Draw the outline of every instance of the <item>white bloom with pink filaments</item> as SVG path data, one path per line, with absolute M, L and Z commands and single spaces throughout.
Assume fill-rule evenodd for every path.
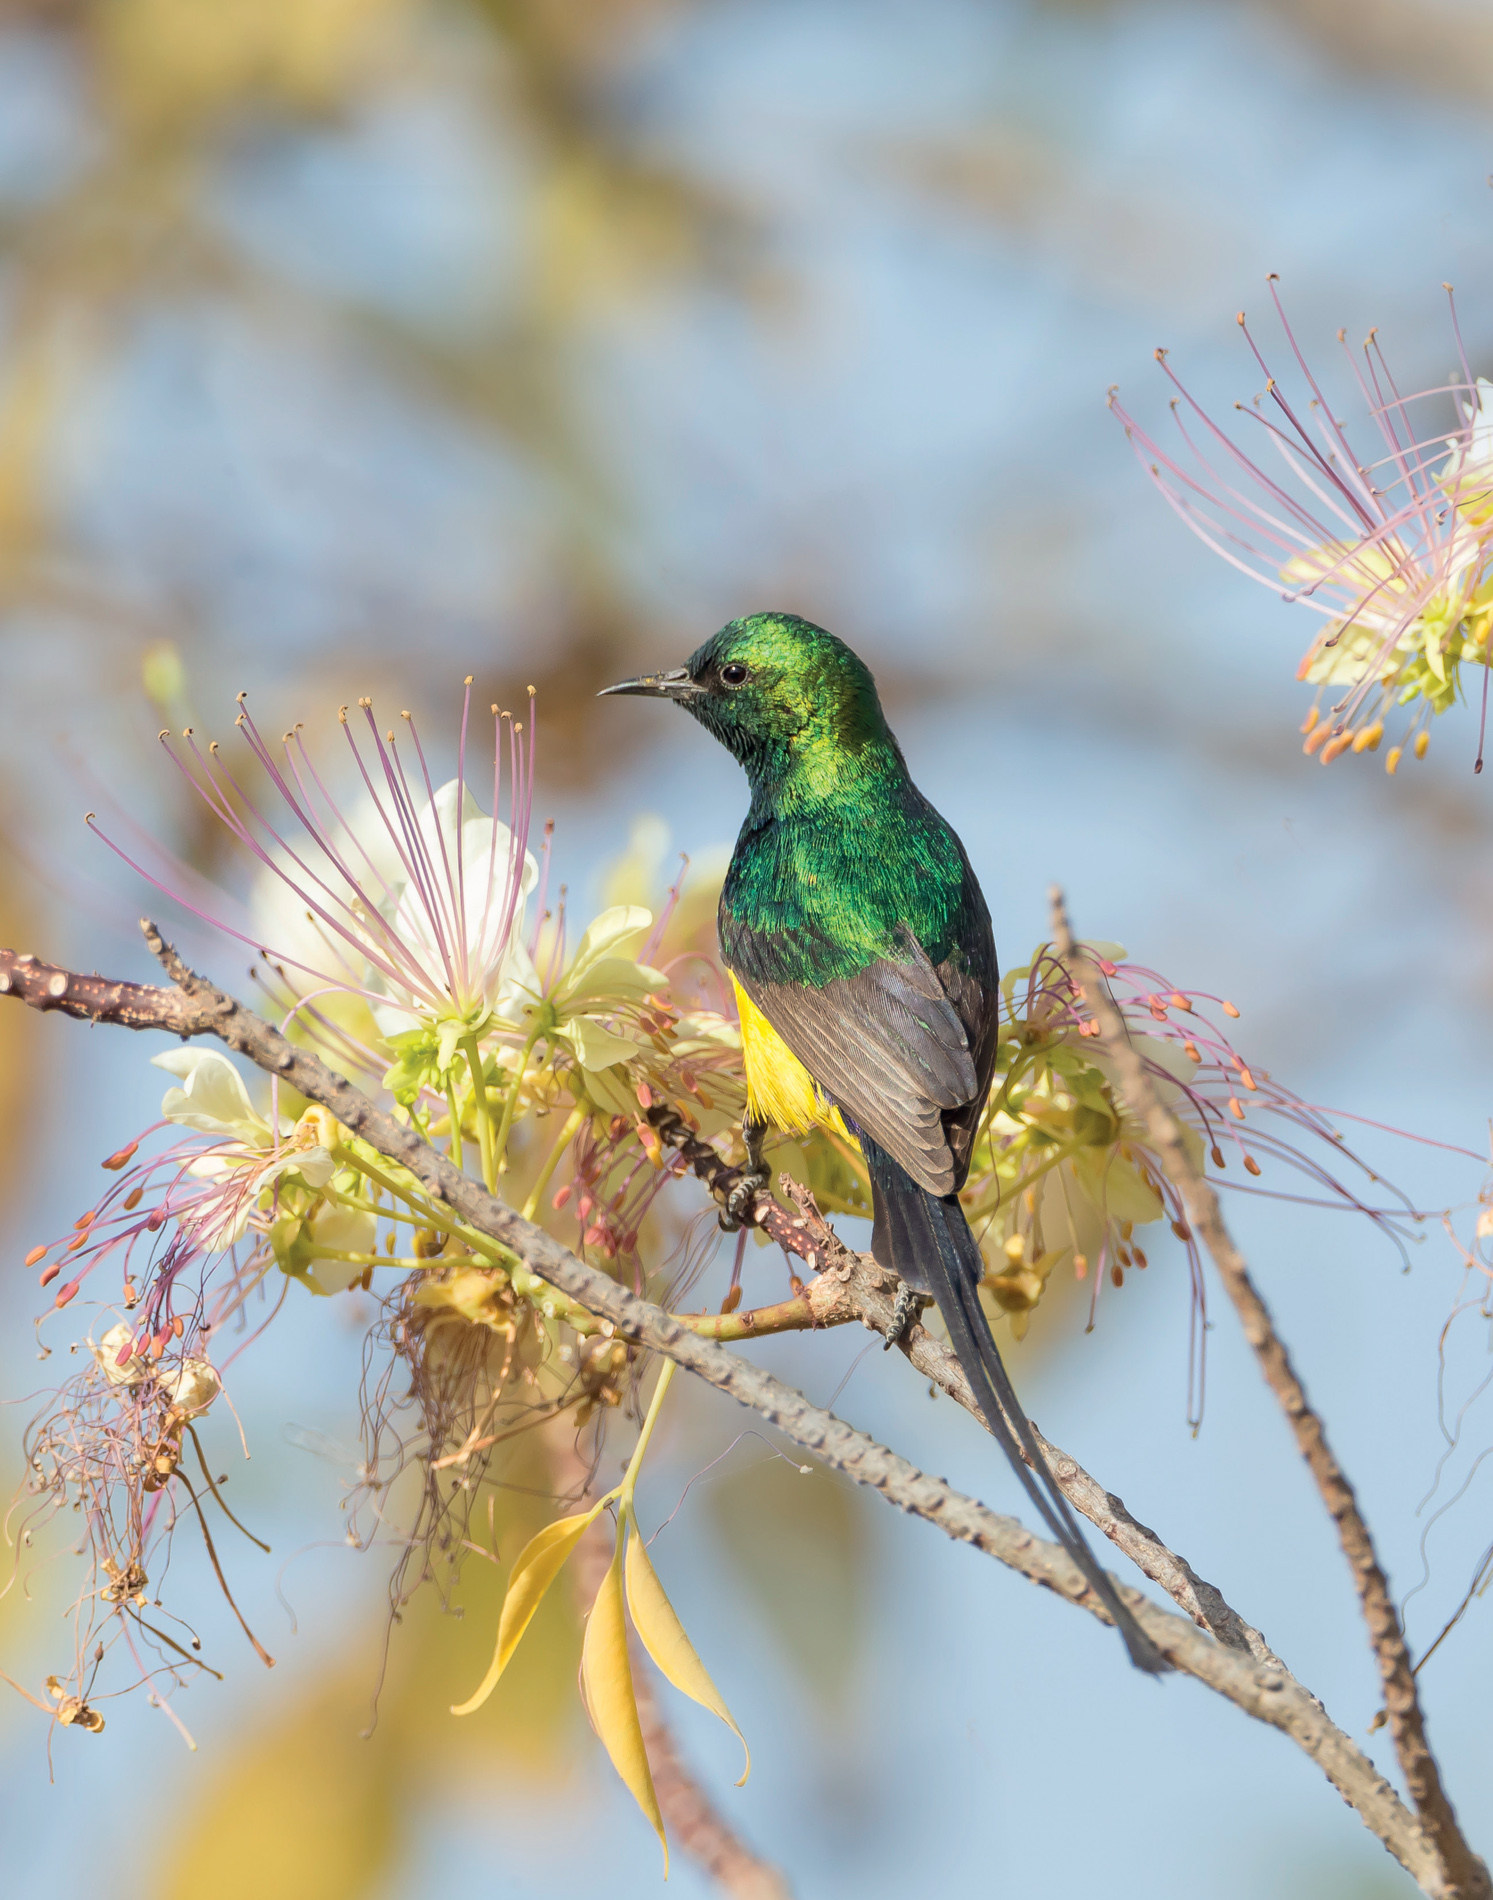
M 383 1038 L 436 1023 L 460 1035 L 483 1032 L 510 990 L 528 898 L 538 879 L 538 866 L 527 848 L 533 793 L 532 733 L 493 706 L 492 815 L 485 814 L 465 784 L 471 679 L 466 683 L 455 779 L 435 786 L 412 716 L 402 712 L 412 763 L 393 729 L 379 730 L 368 699 L 357 706 L 368 731 L 360 745 L 348 707 L 338 715 L 363 792 L 351 811 L 338 804 L 297 727 L 285 734 L 278 752 L 266 742 L 240 698 L 237 728 L 288 811 L 270 816 L 256 805 L 213 743 L 203 748 L 188 728 L 184 752 L 167 749 L 195 790 L 260 867 L 260 895 L 277 891 L 279 903 L 256 907 L 276 914 L 282 942 L 267 941 L 214 917 L 206 920 L 267 957 L 298 995 L 294 1013 L 317 1028 L 335 1055 L 369 1068 L 377 1056 L 320 1006 L 328 999 L 352 996 L 366 1003 Z M 178 894 L 108 838 L 111 848 L 169 896 Z M 506 756 L 511 823 L 497 816 Z
M 1319 687 L 1316 702 L 1303 727 L 1306 748 L 1327 763 L 1345 751 L 1377 751 L 1393 707 L 1419 705 L 1385 762 L 1393 774 L 1408 742 L 1421 757 L 1428 743 L 1427 721 L 1456 702 L 1463 662 L 1482 664 L 1484 717 L 1493 619 L 1493 406 L 1493 385 L 1470 374 L 1451 309 L 1462 371 L 1442 385 L 1402 396 L 1372 332 L 1359 360 L 1337 334 L 1379 440 L 1375 452 L 1362 458 L 1335 415 L 1287 322 L 1271 276 L 1270 293 L 1305 390 L 1293 401 L 1272 373 L 1240 313 L 1237 321 L 1266 380 L 1264 393 L 1235 411 L 1260 430 L 1261 460 L 1250 455 L 1201 408 L 1157 350 L 1156 357 L 1177 392 L 1170 405 L 1183 447 L 1171 455 L 1143 430 L 1111 390 L 1110 403 L 1161 495 L 1195 534 L 1241 572 L 1322 616 L 1326 623 L 1301 663 L 1298 676 Z M 1425 411 L 1433 403 L 1454 419 L 1452 428 Z M 1324 711 L 1321 700 L 1328 687 L 1342 692 Z
M 180 1198 L 173 1211 L 179 1224 L 204 1253 L 225 1252 L 242 1239 L 263 1197 L 279 1182 L 292 1178 L 315 1192 L 327 1187 L 336 1169 L 332 1155 L 319 1137 L 326 1118 L 321 1110 L 313 1111 L 295 1128 L 282 1121 L 280 1138 L 252 1106 L 241 1076 L 233 1065 L 216 1051 L 189 1046 L 152 1057 L 152 1064 L 181 1079 L 182 1086 L 168 1089 L 162 1103 L 162 1120 L 220 1139 L 184 1160 L 183 1173 L 212 1184 L 203 1194 Z

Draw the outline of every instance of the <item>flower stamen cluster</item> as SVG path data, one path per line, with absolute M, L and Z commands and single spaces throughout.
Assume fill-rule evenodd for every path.
M 1378 752 L 1397 709 L 1409 716 L 1385 755 L 1386 770 L 1395 773 L 1407 748 L 1423 758 L 1429 743 L 1429 721 L 1461 697 L 1463 666 L 1489 667 L 1493 633 L 1493 383 L 1472 376 L 1450 302 L 1460 372 L 1435 387 L 1402 395 L 1373 331 L 1357 357 L 1337 332 L 1354 385 L 1380 441 L 1367 455 L 1353 443 L 1289 326 L 1272 274 L 1269 291 L 1303 388 L 1296 395 L 1272 372 L 1241 311 L 1237 323 L 1266 382 L 1262 394 L 1234 408 L 1260 445 L 1253 454 L 1210 416 L 1173 371 L 1163 349 L 1155 357 L 1176 392 L 1170 408 L 1182 445 L 1173 452 L 1162 447 L 1110 391 L 1110 404 L 1156 488 L 1187 526 L 1234 568 L 1324 620 L 1297 674 L 1318 689 L 1303 727 L 1304 749 L 1326 764 L 1347 753 Z

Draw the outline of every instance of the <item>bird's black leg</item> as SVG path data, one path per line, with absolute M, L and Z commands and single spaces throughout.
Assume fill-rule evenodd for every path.
M 737 1181 L 724 1198 L 724 1208 L 719 1217 L 720 1228 L 726 1232 L 736 1232 L 743 1226 L 756 1195 L 766 1186 L 770 1178 L 763 1151 L 766 1133 L 765 1125 L 743 1120 L 742 1130 L 747 1152 L 746 1164 Z
M 911 1325 L 917 1321 L 923 1310 L 932 1303 L 931 1296 L 910 1286 L 907 1281 L 901 1280 L 895 1298 L 891 1323 L 884 1337 L 884 1350 L 889 1350 L 900 1342 Z

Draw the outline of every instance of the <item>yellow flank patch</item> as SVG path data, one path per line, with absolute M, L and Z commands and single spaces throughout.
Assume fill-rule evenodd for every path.
M 824 1101 L 807 1069 L 787 1046 L 733 975 L 732 979 L 738 1005 L 747 1088 L 747 1114 L 750 1120 L 801 1135 L 822 1122 L 850 1138 L 838 1108 Z

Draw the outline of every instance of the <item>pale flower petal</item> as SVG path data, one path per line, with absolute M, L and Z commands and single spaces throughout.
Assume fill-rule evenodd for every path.
M 573 1048 L 582 1068 L 588 1071 L 599 1071 L 619 1062 L 630 1060 L 639 1053 L 639 1042 L 617 1034 L 589 1017 L 574 1017 L 566 1024 L 565 1035 Z
M 325 1249 L 362 1254 L 372 1254 L 377 1238 L 376 1220 L 373 1213 L 355 1209 L 331 1208 L 318 1215 L 310 1224 L 311 1251 L 307 1271 L 321 1291 L 330 1294 L 344 1290 L 363 1275 L 366 1263 L 329 1258 L 318 1250 Z
M 183 1086 L 167 1090 L 161 1109 L 163 1118 L 204 1133 L 234 1137 L 255 1147 L 267 1146 L 271 1139 L 269 1125 L 254 1109 L 243 1080 L 235 1066 L 217 1051 L 188 1046 L 151 1057 L 152 1065 L 180 1078 Z
M 652 912 L 641 906 L 623 905 L 606 909 L 594 919 L 579 943 L 560 988 L 560 996 L 568 995 L 594 964 L 632 939 L 643 935 L 653 924 Z
M 460 1011 L 495 1002 L 538 875 L 537 861 L 526 850 L 512 890 L 514 839 L 508 826 L 484 813 L 464 784 L 452 779 L 426 805 L 416 824 L 428 873 L 416 879 L 402 865 L 378 909 L 423 968 Z M 383 980 L 372 985 L 391 994 L 391 1004 L 374 1006 L 385 1034 L 397 1033 L 430 1016 L 429 1000 L 407 990 L 401 999 L 397 985 Z

